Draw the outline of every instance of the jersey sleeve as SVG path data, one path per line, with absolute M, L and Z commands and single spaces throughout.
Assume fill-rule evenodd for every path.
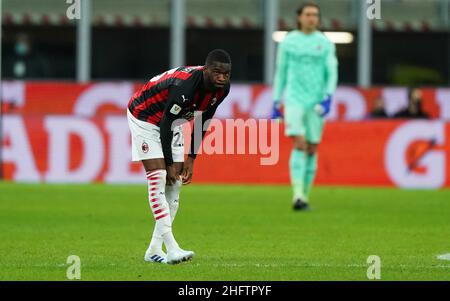
M 277 54 L 276 65 L 276 70 L 274 79 L 273 92 L 273 96 L 275 101 L 279 102 L 286 84 L 287 78 L 287 71 L 289 57 L 286 44 L 286 40 L 284 40 L 279 46 Z
M 218 107 L 223 101 L 227 96 L 229 94 L 230 88 L 228 87 L 223 96 L 218 100 L 216 104 L 196 117 L 194 120 L 194 124 L 193 129 L 191 134 L 191 138 L 190 151 L 188 156 L 195 159 L 197 155 L 198 151 L 208 128 L 210 120 L 212 119 Z M 202 131 L 201 135 L 201 139 L 196 139 L 196 123 L 202 121 L 201 127 Z
M 190 103 L 189 93 L 186 89 L 181 86 L 171 86 L 169 90 L 169 94 L 165 110 L 162 117 L 160 124 L 160 136 L 164 158 L 167 166 L 173 164 L 172 148 L 171 147 L 173 135 L 173 129 L 174 123 L 177 119 L 181 118 L 181 112 L 185 109 L 189 107 Z
M 327 54 L 325 60 L 326 79 L 325 92 L 326 96 L 328 94 L 330 95 L 334 93 L 336 89 L 338 81 L 338 62 L 336 54 L 336 48 L 334 44 L 335 43 L 330 42 L 330 46 Z

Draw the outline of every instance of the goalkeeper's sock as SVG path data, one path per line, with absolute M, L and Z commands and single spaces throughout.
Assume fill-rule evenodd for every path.
M 290 168 L 290 174 L 291 182 L 293 190 L 294 197 L 294 201 L 299 198 L 303 200 L 305 199 L 304 191 L 304 187 L 306 164 L 305 152 L 297 149 L 293 149 L 291 153 L 289 164 Z
M 309 198 L 309 195 L 312 189 L 313 184 L 317 169 L 317 154 L 312 154 L 314 155 L 307 155 L 306 160 L 306 168 L 305 177 L 304 194 L 305 198 L 304 201 L 307 202 Z
M 170 209 L 165 197 L 166 178 L 167 172 L 164 170 L 156 170 L 151 172 L 147 173 L 150 206 L 155 220 L 155 226 L 151 242 L 148 250 L 150 253 L 154 252 L 158 252 L 162 250 L 162 243 L 164 242 L 167 248 L 177 248 L 178 245 L 173 236 L 171 226 L 172 222 L 170 214 Z

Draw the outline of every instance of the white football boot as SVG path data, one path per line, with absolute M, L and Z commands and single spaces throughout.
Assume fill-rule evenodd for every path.
M 193 258 L 195 254 L 193 251 L 188 251 L 180 249 L 176 249 L 167 253 L 167 255 L 166 259 L 168 264 L 177 264 L 182 262 L 187 261 Z
M 145 254 L 144 259 L 146 262 L 150 262 L 167 264 L 167 255 L 163 252 L 162 251 L 156 252 L 149 252 L 149 249 Z

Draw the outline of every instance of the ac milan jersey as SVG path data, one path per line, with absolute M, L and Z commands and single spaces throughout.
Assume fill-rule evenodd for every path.
M 137 92 L 133 96 L 128 104 L 128 108 L 134 117 L 142 121 L 148 122 L 159 126 L 162 118 L 171 99 L 174 104 L 168 111 L 180 118 L 191 120 L 194 115 L 194 111 L 206 111 L 215 110 L 229 92 L 229 86 L 214 92 L 206 91 L 203 86 L 203 74 L 204 66 L 196 66 L 194 67 L 181 67 L 170 70 L 154 77 Z
M 171 143 L 173 135 L 171 127 L 173 122 L 178 119 L 190 120 L 193 119 L 195 111 L 201 111 L 202 129 L 202 140 L 206 132 L 205 127 L 205 123 L 212 118 L 219 104 L 223 101 L 230 91 L 230 83 L 222 89 L 214 91 L 207 91 L 204 87 L 203 74 L 204 66 L 198 66 L 194 67 L 182 67 L 173 69 L 154 77 L 135 94 L 128 103 L 128 109 L 136 119 L 143 121 L 148 122 L 160 127 L 160 134 L 162 147 L 165 161 L 167 165 L 173 164 L 171 148 Z M 188 155 L 195 158 L 199 145 L 191 142 L 191 150 Z M 192 131 L 191 141 L 195 141 L 194 136 L 195 131 Z

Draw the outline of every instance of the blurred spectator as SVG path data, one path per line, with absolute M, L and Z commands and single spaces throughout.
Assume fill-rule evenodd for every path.
M 21 33 L 16 36 L 13 54 L 10 58 L 6 60 L 5 65 L 6 65 L 5 76 L 9 78 L 20 79 L 37 79 L 47 77 L 49 76 L 47 69 L 48 69 L 43 59 L 33 52 L 33 46 L 30 39 L 28 35 L 23 33 Z
M 380 97 L 375 100 L 374 107 L 373 111 L 370 113 L 369 117 L 372 118 L 388 118 L 388 115 L 387 115 L 385 110 L 384 99 Z
M 423 118 L 427 119 L 429 118 L 428 114 L 423 111 L 422 108 L 422 91 L 418 88 L 412 88 L 409 90 L 408 97 L 408 107 L 398 112 L 394 115 L 394 118 Z

